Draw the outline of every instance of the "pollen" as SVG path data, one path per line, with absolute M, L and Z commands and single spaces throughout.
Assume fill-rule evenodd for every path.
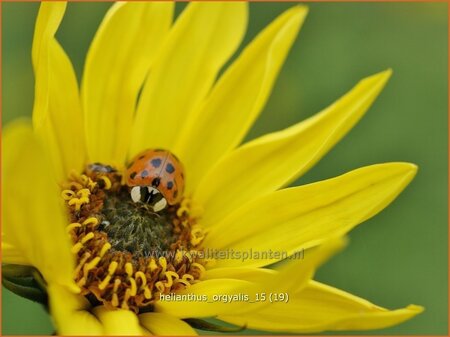
M 67 207 L 70 217 L 70 223 L 65 227 L 73 242 L 72 251 L 77 261 L 73 279 L 81 289 L 81 293 L 94 305 L 102 304 L 110 308 L 118 308 L 131 310 L 137 313 L 151 311 L 155 302 L 159 299 L 160 295 L 178 291 L 189 287 L 200 280 L 205 270 L 205 262 L 198 256 L 205 233 L 191 212 L 191 202 L 187 198 L 157 213 L 142 203 L 133 203 L 127 186 L 122 185 L 122 176 L 115 170 L 100 172 L 87 169 L 83 174 L 72 173 L 67 182 L 62 185 L 61 196 Z

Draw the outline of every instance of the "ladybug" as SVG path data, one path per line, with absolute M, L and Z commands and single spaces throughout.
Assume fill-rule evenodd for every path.
M 130 188 L 131 199 L 136 203 L 143 202 L 151 205 L 155 212 L 163 210 L 168 204 L 173 205 L 179 202 L 183 195 L 184 189 L 184 169 L 182 164 L 174 154 L 166 150 L 158 149 L 147 149 L 136 156 L 129 165 L 126 171 L 126 183 Z
M 105 165 L 97 162 L 92 164 L 87 165 L 84 173 L 88 175 L 92 179 L 98 183 L 101 188 L 105 187 L 105 181 L 101 178 L 106 177 L 110 180 L 111 186 L 109 187 L 115 190 L 121 185 L 121 176 L 117 170 L 113 167 L 109 165 Z
M 110 165 L 106 165 L 96 162 L 98 163 L 95 163 L 88 165 L 86 170 L 88 174 L 97 173 L 104 173 L 102 174 L 114 173 L 118 171 Z

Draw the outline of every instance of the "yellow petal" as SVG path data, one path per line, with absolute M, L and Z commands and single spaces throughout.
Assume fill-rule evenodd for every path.
M 302 289 L 306 284 L 314 275 L 317 269 L 333 255 L 339 250 L 343 248 L 347 242 L 343 237 L 339 237 L 332 240 L 328 240 L 323 244 L 316 248 L 310 249 L 305 253 L 306 257 L 297 259 L 285 259 L 282 264 L 274 267 L 278 274 L 268 283 L 272 285 L 271 291 L 290 291 L 293 289 Z
M 284 258 L 283 253 L 288 256 L 301 249 L 306 249 L 316 245 L 333 236 L 343 235 L 357 225 L 378 213 L 392 201 L 411 181 L 418 169 L 415 165 L 407 163 L 387 163 L 364 167 L 331 179 L 298 187 L 277 191 L 257 199 L 237 210 L 211 228 L 204 242 L 205 247 L 213 247 L 217 249 L 232 249 L 236 251 L 246 251 L 251 248 L 255 251 L 262 252 L 272 251 L 279 252 L 279 256 L 261 256 L 262 258 L 244 261 L 233 259 L 217 259 L 217 267 L 234 266 L 263 266 Z
M 290 294 L 288 303 L 277 302 L 263 308 L 259 311 L 236 316 L 218 316 L 222 320 L 239 326 L 245 325 L 249 328 L 268 331 L 299 333 L 308 333 L 325 331 L 359 330 L 379 329 L 402 323 L 423 311 L 422 307 L 414 305 L 391 311 L 377 306 L 367 301 L 337 289 L 311 280 L 307 287 L 298 292 Z
M 320 113 L 304 121 L 285 130 L 267 135 L 250 142 L 244 145 L 225 157 L 204 177 L 194 195 L 194 199 L 203 205 L 205 212 L 203 216 L 205 226 L 210 225 L 218 221 L 231 211 L 254 198 L 271 192 L 292 181 L 308 170 L 315 163 L 335 144 L 345 135 L 362 116 L 372 103 L 383 88 L 392 71 L 386 71 L 364 79 L 349 92 L 340 99 Z
M 62 2 L 42 2 L 37 19 L 32 52 L 35 75 L 35 99 L 33 111 L 33 125 L 36 132 L 42 139 L 50 154 L 50 158 L 54 168 L 57 182 L 63 180 L 71 170 L 81 170 L 85 160 L 85 151 L 84 132 L 77 80 L 70 60 L 54 36 L 64 14 L 66 4 Z
M 36 22 L 33 40 L 32 55 L 33 66 L 35 67 L 43 60 L 40 56 L 42 52 L 42 49 L 46 49 L 48 44 L 52 39 L 57 31 L 62 20 L 66 9 L 67 3 L 65 2 L 42 2 L 39 10 L 38 17 Z
M 191 326 L 185 322 L 177 318 L 167 314 L 155 312 L 146 313 L 139 315 L 139 319 L 141 324 L 154 335 L 161 336 L 196 336 L 197 334 L 195 330 Z
M 208 270 L 205 274 L 205 279 L 224 278 L 230 278 L 242 280 L 259 284 L 265 293 L 276 292 L 284 292 L 299 291 L 310 281 L 318 267 L 326 261 L 339 250 L 345 246 L 347 240 L 342 237 L 337 237 L 326 241 L 317 248 L 308 250 L 305 254 L 307 258 L 301 259 L 286 259 L 283 264 L 275 266 L 275 269 L 258 268 L 252 267 L 234 267 L 216 268 Z M 267 298 L 267 305 L 271 303 Z
M 189 174 L 188 187 L 194 188 L 199 180 L 211 167 L 220 158 L 239 144 L 264 106 L 268 98 L 279 71 L 307 13 L 307 8 L 303 6 L 297 6 L 288 10 L 281 15 L 257 36 L 225 73 L 214 87 L 210 95 L 196 117 L 194 115 L 183 130 L 175 150 L 179 155 Z
M 257 299 L 255 292 L 252 300 L 242 303 L 239 309 L 241 313 L 259 311 L 262 307 L 271 306 L 273 297 L 269 294 L 291 293 L 292 291 L 302 289 L 310 280 L 318 267 L 346 243 L 345 238 L 338 237 L 327 241 L 318 248 L 309 250 L 306 260 L 286 260 L 286 263 L 276 266 L 276 270 L 262 268 L 244 267 L 217 268 L 208 270 L 204 275 L 205 279 L 226 278 L 230 278 L 253 283 L 259 287 Z M 230 316 L 236 314 L 236 312 L 231 312 Z
M 8 125 L 4 128 L 2 147 L 2 158 L 3 162 L 2 179 L 3 210 L 2 215 L 3 230 L 6 237 L 12 245 L 20 251 L 23 256 L 29 263 L 38 268 L 46 280 L 75 287 L 72 274 L 74 263 L 70 248 L 69 238 L 65 231 L 67 219 L 60 197 L 60 191 L 53 178 L 52 171 L 43 148 L 27 122 L 19 120 Z
M 138 94 L 156 54 L 163 42 L 171 24 L 174 4 L 170 2 L 163 3 L 159 2 L 138 3 L 124 2 L 113 5 L 106 15 L 93 41 L 87 56 L 82 89 L 82 96 L 86 122 L 86 133 L 89 158 L 91 162 L 98 162 L 113 164 L 119 167 L 123 165 L 128 147 L 134 111 Z
M 103 306 L 99 306 L 92 309 L 93 312 L 103 326 L 103 333 L 108 336 L 115 335 L 113 336 L 122 335 L 142 335 L 143 333 L 142 327 L 140 326 L 139 321 L 137 315 L 133 312 L 129 310 L 117 309 L 108 309 Z
M 341 238 L 333 238 L 316 249 L 311 250 L 306 260 L 292 260 L 275 270 L 243 267 L 235 268 L 223 268 L 211 269 L 206 272 L 204 280 L 181 292 L 178 294 L 195 294 L 206 297 L 204 301 L 202 298 L 188 299 L 182 301 L 174 299 L 169 302 L 160 299 L 155 305 L 156 310 L 162 312 L 182 318 L 191 317 L 210 317 L 218 314 L 231 315 L 253 311 L 260 307 L 270 305 L 269 297 L 264 301 L 256 300 L 256 295 L 261 293 L 282 292 L 300 289 L 309 281 L 317 268 L 321 264 L 345 244 L 345 240 Z M 227 297 L 229 303 L 224 303 L 223 296 L 236 296 L 233 300 Z M 247 296 L 246 300 L 242 296 Z
M 261 291 L 260 286 L 254 283 L 235 279 L 212 279 L 199 282 L 184 290 L 180 291 L 175 294 L 189 296 L 184 298 L 170 300 L 170 298 L 166 299 L 162 298 L 155 302 L 155 311 L 167 314 L 181 318 L 198 317 L 211 317 L 220 314 L 227 314 L 244 312 L 249 310 L 247 301 L 237 299 L 224 303 L 225 298 L 222 296 L 241 294 L 245 294 L 254 299 L 255 293 Z M 219 294 L 221 298 L 217 298 Z
M 4 263 L 13 264 L 26 265 L 30 265 L 30 264 L 21 251 L 12 245 L 12 244 L 2 241 L 2 262 Z
M 204 275 L 204 279 L 229 278 L 237 279 L 246 281 L 253 282 L 265 283 L 277 274 L 277 270 L 263 268 L 253 267 L 220 267 L 206 270 Z
M 89 312 L 90 306 L 89 302 L 83 296 L 72 293 L 65 288 L 56 284 L 50 283 L 48 287 L 50 312 L 51 312 L 58 335 L 103 335 L 103 328 L 101 323 L 94 315 Z
M 170 33 L 167 41 L 159 54 L 144 86 L 138 107 L 132 135 L 131 156 L 146 148 L 155 147 L 171 149 L 182 128 L 192 115 L 193 111 L 204 98 L 210 89 L 220 69 L 239 45 L 245 31 L 247 19 L 247 4 L 243 2 L 218 2 L 206 3 L 194 2 L 189 4 L 187 8 L 180 16 Z

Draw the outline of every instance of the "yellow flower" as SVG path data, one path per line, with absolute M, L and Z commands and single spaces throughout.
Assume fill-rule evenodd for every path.
M 66 3 L 45 1 L 41 6 L 36 25 L 32 54 L 36 83 L 32 125 L 22 119 L 5 127 L 3 138 L 3 263 L 35 266 L 43 278 L 42 283 L 48 293 L 50 310 L 59 334 L 132 334 L 185 335 L 196 334 L 191 326 L 208 328 L 202 318 L 215 317 L 239 327 L 281 332 L 315 332 L 327 330 L 360 330 L 381 328 L 401 323 L 424 310 L 414 305 L 391 311 L 339 290 L 312 280 L 316 268 L 344 244 L 342 237 L 355 226 L 381 211 L 402 191 L 415 175 L 417 166 L 407 163 L 387 163 L 368 166 L 328 180 L 302 186 L 282 189 L 309 169 L 360 119 L 381 91 L 391 74 L 389 70 L 365 78 L 340 99 L 316 115 L 291 127 L 239 145 L 266 102 L 278 73 L 307 13 L 306 7 L 296 6 L 283 13 L 259 34 L 216 81 L 220 69 L 236 50 L 244 35 L 247 22 L 247 4 L 243 2 L 227 3 L 190 3 L 172 26 L 173 2 L 115 3 L 105 17 L 88 52 L 80 93 L 70 60 L 54 36 L 64 15 Z M 145 267 L 130 253 L 118 252 L 114 242 L 101 230 L 97 211 L 116 193 L 123 190 L 120 179 L 130 159 L 146 148 L 164 148 L 177 155 L 185 167 L 186 188 L 184 201 L 161 214 L 162 226 L 173 226 L 188 236 L 178 240 L 198 253 L 210 249 L 222 252 L 281 252 L 287 255 L 262 255 L 257 258 L 201 258 L 176 256 L 172 259 L 144 257 Z M 119 170 L 112 175 L 87 174 L 85 166 L 96 161 Z M 290 259 L 272 269 L 263 267 L 305 250 L 305 259 Z M 262 297 L 275 294 L 281 300 L 273 303 Z M 181 300 L 169 300 L 175 294 Z

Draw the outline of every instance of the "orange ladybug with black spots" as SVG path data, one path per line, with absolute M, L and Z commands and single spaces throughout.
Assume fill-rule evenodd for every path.
M 130 189 L 131 198 L 135 202 L 143 202 L 151 205 L 155 211 L 159 211 L 165 208 L 167 204 L 173 205 L 179 202 L 183 196 L 184 188 L 184 169 L 182 164 L 174 154 L 166 150 L 158 149 L 148 149 L 137 155 L 131 162 L 126 171 L 126 182 Z

